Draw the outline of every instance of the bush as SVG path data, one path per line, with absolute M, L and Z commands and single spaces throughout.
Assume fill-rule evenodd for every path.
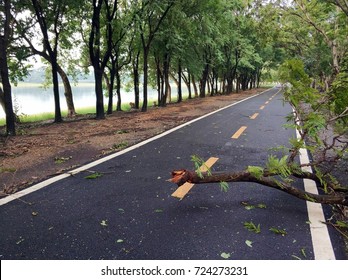
M 348 107 L 348 58 L 344 58 L 344 60 L 342 61 L 340 73 L 337 75 L 334 81 L 330 90 L 331 96 L 332 96 L 332 100 L 331 105 L 332 103 L 334 113 L 339 116 L 345 113 L 347 116 L 343 117 L 342 116 L 342 121 L 346 123 L 348 122 L 348 112 L 347 113 Z

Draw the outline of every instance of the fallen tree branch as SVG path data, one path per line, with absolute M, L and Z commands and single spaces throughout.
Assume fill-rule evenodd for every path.
M 256 176 L 248 171 L 232 172 L 218 172 L 212 173 L 208 175 L 204 173 L 200 177 L 195 171 L 181 170 L 177 170 L 172 172 L 172 177 L 169 181 L 176 184 L 180 186 L 187 182 L 195 184 L 213 183 L 228 182 L 253 182 L 276 189 L 287 193 L 300 199 L 317 203 L 326 204 L 336 204 L 348 206 L 348 194 L 339 193 L 322 195 L 315 194 L 304 191 L 293 186 L 286 182 L 278 180 L 272 177 L 268 176 Z

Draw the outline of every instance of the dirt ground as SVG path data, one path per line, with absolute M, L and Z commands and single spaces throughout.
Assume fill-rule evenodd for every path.
M 253 89 L 242 93 L 194 99 L 177 104 L 170 104 L 164 108 L 151 108 L 145 113 L 137 111 L 125 112 L 115 112 L 104 120 L 97 120 L 92 116 L 78 116 L 74 119 L 66 120 L 60 124 L 49 122 L 22 124 L 17 127 L 17 136 L 13 137 L 0 136 L 0 197 L 16 192 L 40 181 L 104 156 L 135 144 L 183 123 L 252 95 L 265 89 Z M 0 132 L 4 129 L 0 127 Z

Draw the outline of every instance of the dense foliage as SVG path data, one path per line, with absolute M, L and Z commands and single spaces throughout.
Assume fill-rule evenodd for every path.
M 211 0 L 201 1 L 196 0 L 184 1 L 180 0 L 150 1 L 143 0 L 123 1 L 109 0 L 91 1 L 81 0 L 75 1 L 63 0 L 57 1 L 7 0 L 8 5 L 1 5 L 1 18 L 6 19 L 9 24 L 8 35 L 5 43 L 8 66 L 0 65 L 9 70 L 9 80 L 18 81 L 26 74 L 33 56 L 36 60 L 41 60 L 50 68 L 55 97 L 58 96 L 57 81 L 58 73 L 62 79 L 70 116 L 75 113 L 69 77 L 73 77 L 76 73 L 93 70 L 95 77 L 97 118 L 104 118 L 103 89 L 108 88 L 109 102 L 108 114 L 113 111 L 113 96 L 117 95 L 117 110 L 121 110 L 121 93 L 122 77 L 131 77 L 134 81 L 135 107 L 139 109 L 139 86 L 144 88 L 142 111 L 147 110 L 147 87 L 149 83 L 158 88 L 158 105 L 165 106 L 172 96 L 169 80 L 174 80 L 178 85 L 178 101 L 182 100 L 181 80 L 185 83 L 191 97 L 196 96 L 204 97 L 208 94 L 225 93 L 258 86 L 261 80 L 262 70 L 266 71 L 281 60 L 282 56 L 276 41 L 272 40 L 275 31 L 272 23 L 265 23 L 265 27 L 260 31 L 259 26 L 267 20 L 270 4 L 239 0 L 226 1 L 222 0 L 216 1 Z M 59 99 L 55 98 L 56 106 L 56 122 L 61 121 Z M 11 90 L 5 89 L 4 96 L 11 96 Z M 1 33 L 5 31 L 2 20 Z

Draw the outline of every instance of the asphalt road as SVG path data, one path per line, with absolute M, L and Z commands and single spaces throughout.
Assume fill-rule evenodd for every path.
M 314 259 L 306 203 L 279 191 L 250 183 L 232 183 L 228 192 L 222 192 L 217 184 L 194 186 L 182 201 L 170 196 L 178 187 L 166 181 L 174 169 L 192 169 L 191 155 L 197 155 L 204 159 L 216 156 L 218 160 L 211 169 L 219 171 L 241 170 L 250 165 L 263 165 L 269 154 L 279 153 L 269 148 L 287 144 L 288 138 L 295 135 L 294 131 L 283 127 L 285 116 L 291 112 L 290 106 L 283 103 L 281 94 L 276 88 L 183 127 L 171 133 L 85 171 L 66 178 L 21 198 L 0 206 L 0 259 L 193 259 L 221 259 L 221 253 L 230 254 L 230 259 L 274 260 L 291 259 Z M 338 235 L 331 231 L 336 258 L 344 259 L 344 250 Z M 260 225 L 261 233 L 249 232 L 244 226 L 245 221 Z M 101 177 L 94 179 L 85 179 L 93 170 L 102 173 Z M 286 230 L 285 236 L 269 231 L 272 227 Z M 243 126 L 247 126 L 237 139 L 230 138 Z

